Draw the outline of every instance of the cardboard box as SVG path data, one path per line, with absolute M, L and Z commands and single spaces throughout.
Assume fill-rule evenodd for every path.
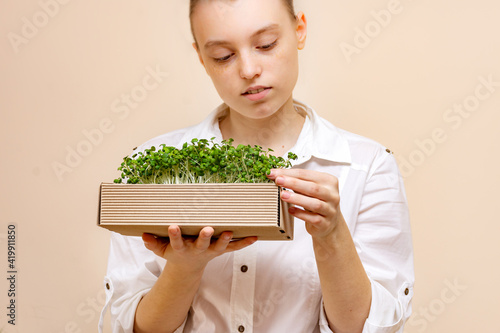
M 166 237 L 169 224 L 178 224 L 183 234 L 195 236 L 205 226 L 211 226 L 215 229 L 215 238 L 224 231 L 232 231 L 234 239 L 250 236 L 257 236 L 262 240 L 293 240 L 293 218 L 288 212 L 288 204 L 280 199 L 280 188 L 273 183 L 255 183 L 243 184 L 239 183 L 181 184 L 125 184 L 103 183 L 100 186 L 98 226 L 126 235 L 141 236 L 144 232 Z

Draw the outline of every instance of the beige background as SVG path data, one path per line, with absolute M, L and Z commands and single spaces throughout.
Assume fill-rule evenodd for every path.
M 0 87 L 1 183 L 0 271 L 7 271 L 6 236 L 8 224 L 17 224 L 17 326 L 6 325 L 7 279 L 0 277 L 0 327 L 6 332 L 95 332 L 102 301 L 101 281 L 106 271 L 109 232 L 96 226 L 98 183 L 115 179 L 120 161 L 135 146 L 159 134 L 200 121 L 220 101 L 192 50 L 187 15 L 187 0 L 150 1 L 10 0 L 0 3 Z M 373 138 L 393 150 L 404 173 L 414 233 L 416 277 L 413 318 L 406 326 L 405 332 L 500 332 L 500 263 L 498 206 L 500 122 L 500 6 L 496 0 L 302 1 L 295 5 L 305 11 L 309 20 L 308 44 L 301 54 L 301 76 L 294 96 L 310 104 L 323 116 L 341 128 Z M 162 72 L 156 88 L 146 91 L 140 86 L 149 69 Z M 382 27 L 373 14 L 391 8 L 391 16 Z M 134 108 L 127 108 L 120 100 L 123 94 L 135 94 Z M 466 103 L 462 116 L 449 108 Z M 371 37 L 363 39 L 358 30 L 367 29 Z M 85 157 L 67 156 L 78 149 Z M 481 82 L 489 79 L 495 83 L 488 88 Z M 93 144 L 84 135 L 92 132 Z M 355 53 L 345 55 L 341 47 Z

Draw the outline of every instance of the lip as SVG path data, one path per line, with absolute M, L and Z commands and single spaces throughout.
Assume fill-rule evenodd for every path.
M 257 101 L 262 99 L 267 96 L 267 95 L 270 91 L 272 89 L 271 87 L 259 86 L 252 86 L 254 87 L 250 87 L 243 93 L 241 95 L 252 101 Z M 257 91 L 259 90 L 263 90 L 262 91 L 255 93 L 251 94 L 248 92 L 253 91 Z

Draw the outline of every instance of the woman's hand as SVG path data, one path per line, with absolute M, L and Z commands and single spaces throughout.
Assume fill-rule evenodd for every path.
M 163 237 L 157 237 L 153 235 L 144 233 L 142 237 L 146 247 L 157 255 L 166 259 L 170 265 L 175 265 L 176 268 L 182 269 L 186 272 L 203 270 L 209 261 L 222 254 L 242 249 L 254 243 L 258 237 L 250 237 L 240 240 L 232 241 L 232 232 L 223 232 L 218 239 L 211 239 L 215 230 L 211 227 L 204 227 L 200 232 L 197 238 L 183 238 L 180 229 L 177 225 L 171 225 L 168 229 L 169 238 Z
M 286 202 L 303 208 L 303 209 L 293 206 L 289 208 L 289 213 L 294 216 L 306 222 L 306 230 L 315 238 L 325 238 L 332 235 L 342 218 L 339 205 L 340 201 L 340 197 L 338 187 L 338 179 L 332 175 L 312 170 L 298 169 L 273 169 L 268 178 L 274 180 L 276 184 L 294 192 L 284 190 L 281 193 L 281 199 Z

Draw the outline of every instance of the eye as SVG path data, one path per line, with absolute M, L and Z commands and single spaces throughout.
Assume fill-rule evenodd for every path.
M 223 57 L 215 58 L 214 57 L 214 61 L 222 63 L 223 62 L 225 62 L 229 60 L 233 54 L 230 54 Z
M 264 46 L 260 46 L 257 48 L 264 50 L 269 50 L 273 48 L 273 47 L 277 45 L 277 40 L 275 40 L 275 41 L 269 44 L 263 45 Z

